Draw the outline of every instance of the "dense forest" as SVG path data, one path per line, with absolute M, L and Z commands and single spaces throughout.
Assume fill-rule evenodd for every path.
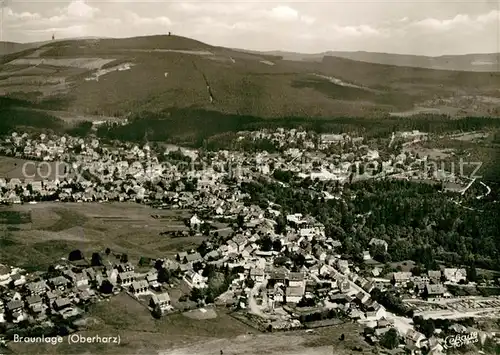
M 304 185 L 287 188 L 280 185 L 263 181 L 242 184 L 243 191 L 250 194 L 251 198 L 246 202 L 265 206 L 270 201 L 280 205 L 284 213 L 302 213 L 314 216 L 325 225 L 327 234 L 343 242 L 343 252 L 352 255 L 360 255 L 362 251 L 370 249 L 368 245 L 371 238 L 377 238 L 387 241 L 389 246 L 386 254 L 384 250 L 372 250 L 373 257 L 382 262 L 413 260 L 427 268 L 432 269 L 439 263 L 454 265 L 462 264 L 491 269 L 500 270 L 500 219 L 500 205 L 493 201 L 499 197 L 494 194 L 482 202 L 482 210 L 463 208 L 467 203 L 467 196 L 461 203 L 456 203 L 456 196 L 441 191 L 439 186 L 401 181 L 387 181 L 355 182 L 343 191 L 344 200 L 325 200 L 319 193 Z
M 244 130 L 255 130 L 265 128 L 275 128 L 282 127 L 286 129 L 301 128 L 319 133 L 348 133 L 362 135 L 367 138 L 387 138 L 392 132 L 399 131 L 418 130 L 431 133 L 440 134 L 455 132 L 464 132 L 485 129 L 500 129 L 500 119 L 485 117 L 469 117 L 454 119 L 444 115 L 426 114 L 417 115 L 410 117 L 395 117 L 391 116 L 366 118 L 358 117 L 337 117 L 327 118 L 305 117 L 280 117 L 266 118 L 235 114 L 230 114 L 194 108 L 173 108 L 155 112 L 146 111 L 135 113 L 128 117 L 129 123 L 125 125 L 115 124 L 104 125 L 99 129 L 98 134 L 101 138 L 116 139 L 128 141 L 142 141 L 146 135 L 150 141 L 170 141 L 174 143 L 187 143 L 200 147 L 211 137 Z M 19 121 L 18 125 L 28 125 L 34 114 L 35 110 L 48 110 L 55 109 L 64 110 L 69 104 L 67 99 L 55 97 L 41 100 L 33 100 L 4 97 L 0 97 L 0 121 Z M 34 122 L 31 126 L 43 128 L 53 128 L 53 123 L 57 118 L 51 118 L 44 127 L 41 123 Z M 16 108 L 24 108 L 23 112 L 29 112 L 28 117 L 24 118 L 14 112 Z M 82 134 L 89 133 L 85 129 Z
M 46 130 L 64 132 L 64 124 L 58 119 L 46 113 L 39 111 L 29 110 L 0 106 L 0 135 L 4 135 L 19 129 L 29 130 L 46 131 Z

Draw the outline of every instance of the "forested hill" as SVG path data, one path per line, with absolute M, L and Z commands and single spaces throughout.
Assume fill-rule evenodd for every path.
M 148 111 L 154 113 L 169 109 L 193 109 L 214 111 L 224 114 L 277 118 L 284 116 L 317 117 L 325 118 L 343 116 L 381 117 L 385 114 L 412 111 L 421 108 L 454 116 L 479 115 L 494 116 L 499 112 L 497 104 L 500 73 L 474 72 L 438 70 L 377 64 L 336 57 L 325 57 L 321 62 L 309 61 L 290 61 L 267 54 L 259 54 L 215 46 L 182 36 L 158 35 L 115 39 L 82 39 L 53 41 L 0 57 L 0 69 L 2 73 L 0 92 L 10 95 L 31 95 L 34 102 L 57 96 L 65 99 L 65 105 L 54 110 L 66 109 L 76 113 L 121 117 Z

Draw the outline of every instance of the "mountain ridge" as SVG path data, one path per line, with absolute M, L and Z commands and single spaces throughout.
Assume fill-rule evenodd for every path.
M 65 102 L 65 107 L 57 106 L 52 109 L 97 115 L 121 117 L 143 112 L 160 112 L 167 109 L 189 109 L 195 112 L 210 110 L 225 114 L 254 116 L 268 118 L 288 116 L 317 117 L 360 116 L 368 117 L 410 112 L 436 112 L 453 116 L 475 115 L 500 116 L 499 103 L 500 73 L 474 72 L 441 70 L 367 62 L 331 56 L 325 56 L 315 61 L 292 61 L 271 53 L 252 52 L 215 46 L 190 38 L 173 35 L 156 35 L 114 39 L 77 39 L 51 41 L 21 52 L 1 57 L 0 94 L 35 101 Z
M 320 61 L 327 56 L 331 56 L 345 58 L 369 63 L 390 65 L 443 70 L 469 71 L 486 72 L 496 72 L 500 71 L 500 52 L 494 53 L 447 54 L 436 56 L 432 56 L 383 52 L 373 52 L 360 50 L 356 51 L 340 51 L 326 50 L 322 52 L 314 53 L 307 53 L 279 50 L 263 51 L 235 48 L 229 48 L 218 46 L 211 46 L 201 41 L 190 39 L 199 43 L 199 45 L 205 47 L 229 49 L 247 53 L 264 55 L 279 56 L 285 60 L 300 61 Z M 20 43 L 14 42 L 0 42 L 0 55 L 9 54 L 51 43 L 84 40 L 107 40 L 111 41 L 138 40 L 142 38 L 160 38 L 167 35 L 158 34 L 149 36 L 139 36 L 120 38 L 114 38 L 93 36 L 62 39 L 58 39 L 54 41 Z
M 500 53 L 477 53 L 454 55 L 427 56 L 423 55 L 402 54 L 378 52 L 358 51 L 328 51 L 309 54 L 307 53 L 291 52 L 276 50 L 278 51 L 250 51 L 253 53 L 261 53 L 282 56 L 284 60 L 301 61 L 319 61 L 328 56 L 338 57 L 376 64 L 383 64 L 399 66 L 407 66 L 421 68 L 443 70 L 467 71 L 490 72 L 496 72 L 500 71 Z

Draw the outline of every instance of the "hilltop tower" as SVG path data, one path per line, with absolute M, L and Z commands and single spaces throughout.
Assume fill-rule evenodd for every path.
M 53 33 L 52 38 L 52 40 L 55 40 L 55 35 Z

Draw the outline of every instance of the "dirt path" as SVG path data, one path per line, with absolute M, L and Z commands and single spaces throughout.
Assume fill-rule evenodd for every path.
M 277 355 L 332 355 L 332 346 L 327 346 L 308 348 L 303 345 L 305 338 L 300 336 L 274 335 L 245 335 L 232 339 L 218 339 L 194 344 L 188 347 L 174 349 L 160 352 L 161 355 L 219 355 L 222 349 L 224 355 L 256 355 L 260 354 Z M 350 353 L 346 350 L 345 354 Z M 343 353 L 336 352 L 339 355 Z
M 248 306 L 250 313 L 252 313 L 260 316 L 264 318 L 266 318 L 266 316 L 261 310 L 258 306 L 256 301 L 255 299 L 255 295 L 262 286 L 262 283 L 256 283 L 253 288 L 253 289 L 249 290 L 248 295 Z

